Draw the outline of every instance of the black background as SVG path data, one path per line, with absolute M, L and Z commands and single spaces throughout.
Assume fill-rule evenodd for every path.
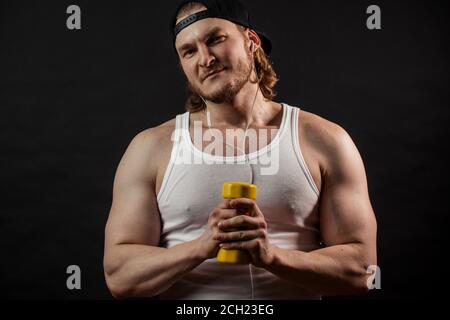
M 102 261 L 104 229 L 111 203 L 114 173 L 127 145 L 138 132 L 157 125 L 185 111 L 183 105 L 186 94 L 184 76 L 180 73 L 169 37 L 168 24 L 175 1 L 28 1 L 2 1 L 0 9 L 1 24 L 0 97 L 1 194 L 0 237 L 1 248 L 0 273 L 1 297 L 17 299 L 111 299 L 103 277 Z M 447 282 L 445 259 L 448 215 L 448 150 L 449 116 L 448 11 L 444 1 L 267 1 L 245 0 L 255 24 L 270 35 L 274 46 L 272 60 L 280 78 L 276 100 L 300 107 L 341 125 L 351 135 L 365 162 L 371 199 L 378 221 L 378 257 L 381 270 L 381 290 L 373 291 L 363 299 L 430 297 Z M 82 269 L 82 289 L 70 291 L 66 287 L 66 268 L 74 263 Z M 381 6 L 382 30 L 368 30 L 366 9 L 371 3 Z M 71 3 L 81 7 L 81 30 L 68 30 L 66 9 Z

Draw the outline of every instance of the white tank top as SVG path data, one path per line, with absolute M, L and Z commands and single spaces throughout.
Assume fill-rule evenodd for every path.
M 257 203 L 265 217 L 268 225 L 268 236 L 270 243 L 279 247 L 292 250 L 310 251 L 320 248 L 320 238 L 318 209 L 319 191 L 305 163 L 298 141 L 298 116 L 300 109 L 283 103 L 283 114 L 280 127 L 270 143 L 256 151 L 249 153 L 247 163 L 244 155 L 233 157 L 222 157 L 201 151 L 192 142 L 189 131 L 189 111 L 176 116 L 176 126 L 170 160 L 157 196 L 157 202 L 161 216 L 162 226 L 160 246 L 169 248 L 181 243 L 193 240 L 202 234 L 207 223 L 209 213 L 223 199 L 220 192 L 224 181 L 250 182 L 257 185 Z M 301 287 L 280 278 L 262 268 L 258 268 L 252 265 L 237 265 L 221 264 L 212 258 L 203 262 L 160 295 L 161 299 L 320 299 L 319 295 L 312 294 Z M 267 160 L 269 156 L 279 153 L 278 173 L 272 175 L 262 174 L 262 168 L 269 168 Z

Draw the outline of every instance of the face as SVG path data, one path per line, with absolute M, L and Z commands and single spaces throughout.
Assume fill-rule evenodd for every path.
M 215 103 L 230 102 L 239 92 L 249 80 L 252 69 L 252 55 L 248 46 L 249 41 L 236 24 L 226 20 L 213 18 L 208 18 L 196 22 L 184 29 L 178 34 L 175 44 L 179 57 L 181 65 L 186 76 L 191 90 L 206 99 Z

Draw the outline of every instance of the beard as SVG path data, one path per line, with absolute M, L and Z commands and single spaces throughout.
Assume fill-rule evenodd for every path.
M 202 89 L 197 85 L 188 80 L 188 84 L 189 88 L 192 92 L 202 96 L 205 99 L 214 103 L 230 103 L 243 87 L 249 80 L 251 75 L 252 70 L 252 66 L 251 61 L 252 57 L 250 53 L 246 51 L 247 55 L 247 59 L 239 59 L 236 69 L 236 76 L 232 81 L 227 83 L 220 87 L 220 88 L 208 91 Z

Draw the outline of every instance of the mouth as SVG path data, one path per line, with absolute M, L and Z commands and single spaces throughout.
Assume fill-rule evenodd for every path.
M 209 78 L 214 76 L 220 73 L 226 69 L 224 68 L 219 70 L 214 71 L 206 76 L 203 80 L 204 81 Z

